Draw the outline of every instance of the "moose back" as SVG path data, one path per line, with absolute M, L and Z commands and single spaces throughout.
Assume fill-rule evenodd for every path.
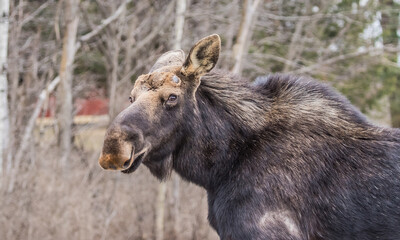
M 367 121 L 365 117 L 342 96 L 327 86 L 305 77 L 282 75 L 270 75 L 252 84 L 223 72 L 212 70 L 217 62 L 220 51 L 220 39 L 218 35 L 212 35 L 202 39 L 193 46 L 186 58 L 182 50 L 168 52 L 160 57 L 150 71 L 137 79 L 130 96 L 131 104 L 116 117 L 107 130 L 99 163 L 104 169 L 119 170 L 125 173 L 134 172 L 142 163 L 148 167 L 153 175 L 160 179 L 166 179 L 173 169 L 185 179 L 201 186 L 207 190 L 209 209 L 209 222 L 223 240 L 268 239 L 400 239 L 400 130 L 378 127 Z

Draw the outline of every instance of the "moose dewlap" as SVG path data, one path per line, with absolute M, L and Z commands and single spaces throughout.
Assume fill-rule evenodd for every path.
M 378 127 L 367 121 L 365 117 L 342 96 L 327 86 L 305 77 L 282 75 L 271 75 L 252 84 L 229 74 L 212 70 L 218 60 L 221 42 L 218 35 L 212 35 L 202 39 L 193 46 L 186 58 L 182 50 L 168 52 L 160 57 L 150 71 L 137 79 L 130 96 L 132 104 L 120 113 L 113 121 L 107 131 L 99 163 L 105 169 L 120 170 L 125 173 L 133 173 L 143 162 L 158 179 L 166 179 L 173 169 L 184 178 L 205 188 L 208 194 L 209 212 L 209 222 L 223 240 L 276 239 L 400 239 L 400 130 Z

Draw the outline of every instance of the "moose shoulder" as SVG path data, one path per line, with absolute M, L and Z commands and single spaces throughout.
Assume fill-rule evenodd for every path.
M 149 73 L 141 76 L 136 81 L 130 97 L 132 104 L 115 118 L 107 131 L 99 163 L 105 169 L 120 170 L 125 173 L 134 172 L 143 162 L 158 179 L 165 179 L 173 169 L 184 178 L 205 188 L 208 194 L 209 212 L 209 221 L 223 240 L 263 239 L 400 239 L 400 131 L 396 129 L 382 128 L 369 123 L 364 116 L 343 97 L 327 86 L 308 78 L 283 75 L 270 75 L 251 84 L 228 74 L 212 70 L 217 62 L 220 50 L 220 39 L 218 35 L 212 35 L 201 40 L 193 46 L 185 60 L 183 51 L 171 51 L 161 56 Z

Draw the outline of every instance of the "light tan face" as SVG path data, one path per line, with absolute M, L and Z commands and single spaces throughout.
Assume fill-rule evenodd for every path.
M 212 35 L 196 42 L 185 61 L 183 51 L 171 51 L 161 56 L 148 74 L 141 75 L 136 81 L 130 95 L 131 105 L 124 110 L 115 118 L 107 131 L 104 142 L 102 154 L 99 160 L 100 165 L 105 169 L 122 170 L 127 173 L 134 171 L 143 160 L 154 174 L 161 178 L 166 170 L 154 170 L 151 166 L 172 166 L 172 164 L 152 164 L 151 162 L 161 163 L 172 160 L 171 155 L 180 139 L 180 128 L 185 124 L 184 119 L 185 114 L 193 114 L 193 107 L 195 103 L 195 93 L 200 83 L 200 78 L 214 67 L 218 59 L 220 48 L 220 39 L 218 35 Z
M 141 75 L 136 81 L 130 97 L 131 103 L 138 102 L 142 103 L 146 105 L 146 111 L 151 118 L 156 116 L 158 111 L 164 111 L 160 108 L 165 108 L 165 110 L 170 110 L 178 105 L 179 102 L 184 98 L 185 88 L 186 84 L 182 83 L 182 79 L 176 75 L 179 74 L 180 66 L 176 67 L 171 67 L 165 72 L 156 72 L 149 74 Z

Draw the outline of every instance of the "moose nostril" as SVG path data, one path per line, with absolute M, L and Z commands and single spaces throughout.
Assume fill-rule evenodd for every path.
M 114 170 L 118 169 L 113 165 L 109 165 L 109 167 L 107 168 Z
M 130 163 L 130 159 L 126 161 L 125 162 L 123 165 L 123 166 L 125 169 L 129 167 Z

